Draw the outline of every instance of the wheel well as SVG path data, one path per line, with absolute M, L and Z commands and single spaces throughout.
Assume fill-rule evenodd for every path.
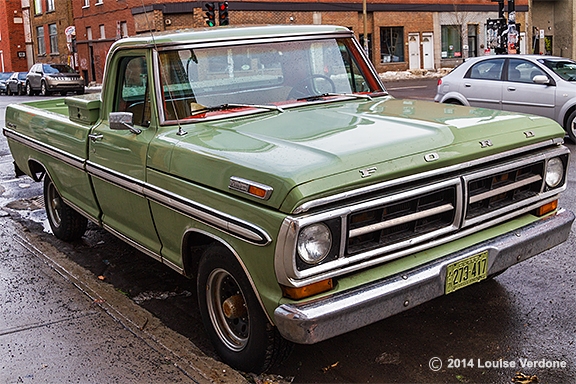
M 211 245 L 219 242 L 214 238 L 204 233 L 193 231 L 188 231 L 184 237 L 182 246 L 183 256 L 182 254 L 184 274 L 185 276 L 191 278 L 196 276 L 198 271 L 198 265 L 203 252 Z
M 41 181 L 46 173 L 46 170 L 42 164 L 34 160 L 29 160 L 28 165 L 31 174 L 34 181 L 38 182 Z
M 568 120 L 570 116 L 576 109 L 576 105 L 573 106 L 565 113 L 562 126 L 566 131 L 568 129 L 567 124 L 568 124 Z
M 463 105 L 459 100 L 454 98 L 451 98 L 446 100 L 442 102 L 446 104 L 459 105 Z

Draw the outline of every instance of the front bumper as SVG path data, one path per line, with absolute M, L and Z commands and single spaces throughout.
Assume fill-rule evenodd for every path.
M 446 267 L 450 264 L 488 249 L 488 276 L 534 256 L 563 242 L 568 238 L 575 216 L 571 211 L 561 210 L 555 214 L 509 233 L 462 250 L 403 273 L 350 290 L 305 303 L 281 304 L 274 312 L 275 324 L 284 338 L 297 343 L 306 344 L 313 344 L 381 320 L 443 295 L 445 290 Z

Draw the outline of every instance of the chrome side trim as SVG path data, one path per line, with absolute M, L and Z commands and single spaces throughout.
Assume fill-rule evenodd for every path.
M 84 159 L 80 157 L 70 154 L 54 147 L 41 142 L 35 139 L 30 138 L 20 133 L 5 127 L 3 131 L 6 137 L 40 152 L 50 156 L 80 170 L 84 170 Z
M 298 206 L 290 213 L 295 214 L 301 214 L 318 207 L 370 193 L 423 179 L 437 176 L 484 164 L 485 163 L 547 147 L 554 145 L 559 145 L 563 143 L 563 139 L 553 139 L 501 153 L 460 164 L 433 170 L 375 184 L 330 196 L 309 201 Z
M 166 190 L 100 166 L 91 162 L 87 162 L 86 167 L 87 172 L 100 179 L 114 184 L 124 189 L 162 205 L 174 211 L 185 215 L 240 239 L 256 245 L 263 246 L 268 244 L 272 241 L 270 236 L 262 229 L 257 226 L 204 205 L 185 198 Z
M 409 309 L 440 296 L 444 295 L 446 269 L 449 264 L 487 250 L 488 254 L 488 275 L 496 273 L 536 255 L 563 242 L 568 238 L 575 216 L 571 211 L 562 210 L 557 213 L 511 232 L 454 253 L 408 271 L 346 291 L 299 303 L 289 303 L 280 305 L 274 312 L 275 323 L 283 337 L 296 343 L 313 344 L 378 321 Z

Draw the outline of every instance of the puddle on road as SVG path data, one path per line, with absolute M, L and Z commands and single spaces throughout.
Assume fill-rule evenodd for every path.
M 52 233 L 46 215 L 43 196 L 37 196 L 37 197 L 14 200 L 7 203 L 4 207 L 5 207 L 18 212 L 22 218 L 41 224 L 45 233 Z

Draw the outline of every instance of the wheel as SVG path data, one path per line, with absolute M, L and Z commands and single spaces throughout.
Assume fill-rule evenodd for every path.
M 576 121 L 576 110 L 569 115 L 569 116 L 566 122 L 566 124 L 565 129 L 570 139 L 573 143 L 576 143 L 576 125 L 575 127 Z
M 6 91 L 6 95 L 10 96 L 13 95 L 13 94 L 9 86 L 7 86 Z
M 218 354 L 226 363 L 235 368 L 247 372 L 260 373 L 281 362 L 288 356 L 292 349 L 293 344 L 281 337 L 277 329 L 270 324 L 242 268 L 233 255 L 224 246 L 216 245 L 208 248 L 200 260 L 198 274 L 198 294 L 199 306 L 203 322 L 209 336 Z
M 50 96 L 51 94 L 51 93 L 47 88 L 47 86 L 44 80 L 43 82 L 42 80 L 41 85 L 40 94 L 43 96 Z
M 26 95 L 28 96 L 32 96 L 34 95 L 34 91 L 33 91 L 30 83 L 28 81 L 25 86 L 26 88 Z
M 316 95 L 320 95 L 324 93 L 336 93 L 336 88 L 335 83 L 328 77 L 323 75 L 317 74 L 313 74 L 303 79 L 296 84 L 289 93 L 287 99 L 292 100 L 303 98 Z M 324 81 L 329 86 L 324 89 L 318 89 L 322 84 L 313 80 L 318 79 Z
M 17 88 L 18 94 L 19 95 L 25 95 L 25 89 L 23 89 L 19 84 L 18 86 L 18 90 Z
M 76 91 L 76 94 L 79 95 L 83 95 L 85 92 L 85 90 L 83 89 Z
M 51 179 L 46 174 L 44 181 L 44 200 L 46 212 L 49 224 L 54 235 L 58 238 L 65 241 L 72 241 L 81 238 L 87 229 L 87 219 L 71 208 L 63 201 Z
M 446 104 L 457 105 L 464 105 L 461 102 L 455 99 L 451 99 L 445 102 Z

